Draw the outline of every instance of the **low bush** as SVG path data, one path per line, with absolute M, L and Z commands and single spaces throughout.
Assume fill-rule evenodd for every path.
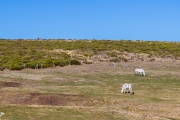
M 82 65 L 80 64 L 82 63 L 77 60 L 70 60 L 70 65 Z
M 37 65 L 39 62 L 37 61 L 31 61 L 26 64 L 26 68 L 28 68 L 35 69 Z M 39 65 L 38 68 L 40 67 Z
M 17 63 L 11 63 L 10 68 L 10 70 L 19 70 L 23 69 L 23 66 L 21 64 Z

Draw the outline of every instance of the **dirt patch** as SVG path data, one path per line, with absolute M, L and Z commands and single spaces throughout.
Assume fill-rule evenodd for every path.
M 59 96 L 57 95 L 47 95 L 43 94 L 45 95 L 38 93 L 31 93 L 29 97 L 30 98 L 25 98 L 23 101 L 24 104 L 33 104 L 48 105 L 62 105 L 66 103 L 65 99 L 59 99 Z
M 22 86 L 22 84 L 14 82 L 0 82 L 0 88 L 3 87 L 18 87 Z
M 32 105 L 47 105 L 56 106 L 54 105 L 61 106 L 90 106 L 94 105 L 94 101 L 99 101 L 99 99 L 95 98 L 91 98 L 87 96 L 83 95 L 67 94 L 62 94 L 46 93 L 31 93 L 28 95 L 16 95 L 16 96 L 12 102 L 13 104 L 17 104 Z

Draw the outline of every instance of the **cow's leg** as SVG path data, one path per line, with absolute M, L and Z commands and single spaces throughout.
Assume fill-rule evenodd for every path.
M 125 92 L 124 91 L 122 87 L 121 93 Z
M 131 95 L 132 93 L 132 87 L 129 88 Z
M 135 76 L 137 75 L 136 71 L 135 74 L 134 72 Z
M 125 90 L 125 86 L 123 84 L 121 91 L 121 93 L 124 93 L 125 92 L 124 88 Z

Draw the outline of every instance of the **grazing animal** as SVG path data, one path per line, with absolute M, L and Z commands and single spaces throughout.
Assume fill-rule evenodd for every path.
M 0 112 L 0 118 L 5 114 L 2 112 Z
M 124 83 L 126 84 L 123 84 L 121 91 L 121 93 L 125 93 L 128 92 L 126 93 L 131 92 L 129 93 L 133 94 L 133 90 L 132 92 L 133 87 L 132 84 Z
M 135 71 L 135 75 L 145 76 L 145 71 L 142 69 L 140 69 L 136 68 Z

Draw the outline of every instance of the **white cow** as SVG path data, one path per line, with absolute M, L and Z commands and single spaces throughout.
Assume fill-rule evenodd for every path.
M 126 84 L 123 84 L 122 88 L 121 93 L 126 93 L 127 92 L 128 93 L 129 91 L 132 95 L 133 91 L 132 93 L 133 88 L 132 84 L 124 83 Z
M 135 75 L 145 76 L 145 71 L 142 69 L 140 69 L 136 68 L 135 71 Z

